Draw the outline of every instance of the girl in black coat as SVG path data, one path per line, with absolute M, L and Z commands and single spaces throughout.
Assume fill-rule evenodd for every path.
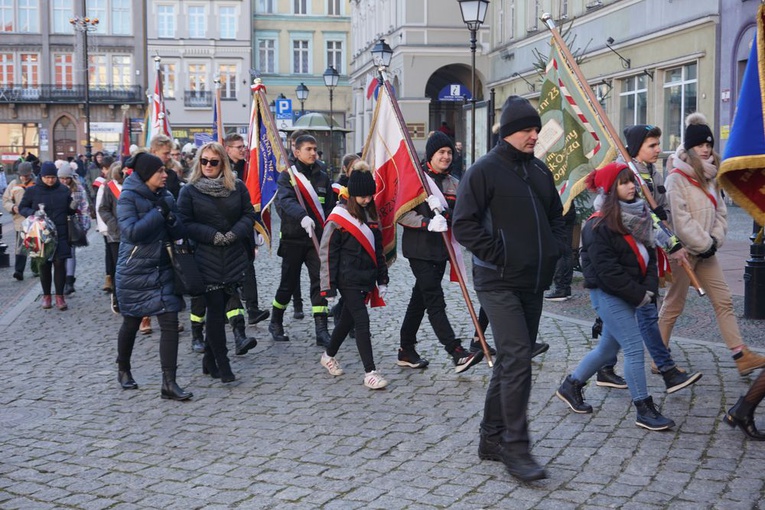
M 47 161 L 42 166 L 39 177 L 35 185 L 27 189 L 19 205 L 19 213 L 26 217 L 34 215 L 39 209 L 40 204 L 45 205 L 45 213 L 55 225 L 57 234 L 57 243 L 55 251 L 52 256 L 40 265 L 40 280 L 43 292 L 42 307 L 48 309 L 52 307 L 51 284 L 55 286 L 57 308 L 62 311 L 68 308 L 63 294 L 66 274 L 66 259 L 71 258 L 71 250 L 68 240 L 68 216 L 75 214 L 71 195 L 68 187 L 62 185 L 57 176 L 57 170 L 54 163 Z
M 202 146 L 195 161 L 187 185 L 183 187 L 179 196 L 179 211 L 189 238 L 195 243 L 195 259 L 206 282 L 205 300 L 207 305 L 205 351 L 203 362 L 203 372 L 215 378 L 220 377 L 222 382 L 231 382 L 235 380 L 227 354 L 225 327 L 225 312 L 227 300 L 239 298 L 236 290 L 243 280 L 248 264 L 252 264 L 248 252 L 256 218 L 249 194 L 243 182 L 235 177 L 230 167 L 229 160 L 222 145 L 212 142 Z
M 369 318 L 366 303 L 372 293 L 372 299 L 382 298 L 387 291 L 388 275 L 386 262 L 382 249 L 382 236 L 377 221 L 377 213 L 373 199 L 376 185 L 368 167 L 359 170 L 358 163 L 348 181 L 348 202 L 335 207 L 329 216 L 322 237 L 320 250 L 321 270 L 320 278 L 323 297 L 334 298 L 339 289 L 344 302 L 339 320 L 334 329 L 329 345 L 321 358 L 321 364 L 334 376 L 342 375 L 343 371 L 334 357 L 351 329 L 355 326 L 355 339 L 365 370 L 364 385 L 371 389 L 381 389 L 387 386 L 387 380 L 376 370 L 371 345 Z

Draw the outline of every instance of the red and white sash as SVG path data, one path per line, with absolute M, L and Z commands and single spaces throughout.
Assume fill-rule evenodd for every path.
M 97 177 L 92 184 L 93 187 L 97 189 L 98 188 L 106 182 L 106 178 L 101 176 Z
M 350 233 L 359 243 L 375 265 L 377 267 L 377 262 L 374 236 L 372 231 L 369 226 L 355 218 L 348 212 L 346 208 L 338 205 L 331 212 L 326 221 L 332 221 Z M 379 295 L 377 287 L 371 293 L 371 307 L 385 306 L 385 302 Z
M 108 181 L 107 185 L 116 199 L 118 200 L 120 196 L 121 192 L 121 187 L 116 181 L 112 180 Z
M 459 271 L 462 276 L 463 281 L 467 282 L 467 273 L 463 257 L 461 245 L 456 240 L 453 235 L 451 227 L 449 227 L 447 234 L 455 254 L 456 268 L 450 262 L 450 281 L 454 282 L 459 280 L 456 271 Z M 438 186 L 432 178 L 428 174 L 424 174 L 431 191 L 432 195 L 437 197 L 442 206 L 442 210 L 446 210 L 448 208 L 448 204 L 443 194 Z
M 704 192 L 709 199 L 712 203 L 715 209 L 717 209 L 718 204 L 715 196 L 706 189 L 695 179 L 684 172 L 678 169 L 673 169 L 670 173 L 674 174 L 678 174 L 685 178 L 687 181 Z
M 321 219 L 322 225 L 326 222 L 322 205 L 316 192 L 310 181 L 299 171 L 293 166 L 291 170 L 293 175 L 294 175 L 297 188 L 305 200 L 306 206 L 310 207 L 313 212 L 315 217 Z

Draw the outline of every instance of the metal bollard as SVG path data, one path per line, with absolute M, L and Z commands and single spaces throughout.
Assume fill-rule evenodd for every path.
M 753 243 L 750 247 L 750 259 L 748 259 L 744 270 L 744 318 L 749 319 L 765 319 L 765 244 Z

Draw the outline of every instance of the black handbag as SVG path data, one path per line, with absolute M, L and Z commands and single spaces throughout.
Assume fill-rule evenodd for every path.
M 206 286 L 202 275 L 194 258 L 193 252 L 188 242 L 184 241 L 181 243 L 167 243 L 165 245 L 171 260 L 174 273 L 174 291 L 176 295 L 181 295 L 198 296 L 204 294 Z
M 70 246 L 77 247 L 81 247 L 88 246 L 87 232 L 83 228 L 76 215 L 67 215 L 68 239 Z

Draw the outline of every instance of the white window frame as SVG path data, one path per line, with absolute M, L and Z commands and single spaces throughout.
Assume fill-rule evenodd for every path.
M 238 65 L 235 63 L 218 63 L 217 75 L 221 83 L 221 100 L 237 100 L 237 79 L 239 72 Z M 222 72 L 223 67 L 230 68 L 230 72 Z
M 162 62 L 160 63 L 162 74 L 162 91 L 164 99 L 173 100 L 176 98 L 177 66 L 177 62 Z
M 676 148 L 675 140 L 671 136 L 675 130 L 671 128 L 676 128 L 679 133 L 679 143 L 684 143 L 685 126 L 684 123 L 687 116 L 698 109 L 699 91 L 699 65 L 697 61 L 692 61 L 668 69 L 664 69 L 662 73 L 664 77 L 664 103 L 662 107 L 664 111 L 664 121 L 662 141 L 671 151 Z M 680 106 L 679 125 L 669 126 L 670 119 L 668 118 L 666 104 L 671 95 L 668 89 L 676 86 L 680 87 L 681 95 Z M 690 110 L 686 111 L 686 98 L 687 90 L 689 85 L 695 85 L 696 91 L 696 105 Z M 667 77 L 669 73 L 681 69 L 681 76 L 680 80 L 674 81 L 667 81 Z M 691 66 L 695 67 L 695 78 L 687 78 L 688 70 Z
M 237 40 L 238 24 L 238 20 L 239 16 L 237 7 L 233 5 L 223 5 L 218 8 L 218 26 L 220 39 L 231 40 Z M 224 15 L 224 11 L 230 11 L 232 15 Z M 226 34 L 226 29 L 230 29 L 231 31 L 230 35 Z
M 176 19 L 177 17 L 175 5 L 163 4 L 159 4 L 157 7 L 157 38 L 176 38 L 177 26 Z M 168 8 L 170 11 L 169 15 L 166 13 Z
M 116 54 L 111 56 L 111 85 L 114 86 L 129 87 L 132 83 L 132 76 L 133 60 L 131 55 L 127 54 Z M 125 64 L 118 64 L 119 60 L 127 58 L 127 59 Z M 117 72 L 122 69 L 122 74 Z
M 0 86 L 5 87 L 10 87 L 16 83 L 16 78 L 15 74 L 16 66 L 16 56 L 11 52 L 0 52 Z
M 132 15 L 131 0 L 111 0 L 111 17 L 111 33 L 115 35 L 131 35 L 132 31 Z
M 58 90 L 73 90 L 75 82 L 74 65 L 74 53 L 57 53 L 59 52 L 53 54 L 53 81 L 54 87 Z M 60 71 L 61 78 L 62 78 L 60 83 L 58 82 L 57 77 Z M 61 58 L 65 60 L 58 60 Z M 66 79 L 68 75 L 69 80 Z
M 291 36 L 290 41 L 290 74 L 300 75 L 311 74 L 313 73 L 313 60 L 311 57 L 313 53 L 312 44 L 312 37 L 300 36 Z M 306 70 L 303 72 L 296 72 L 296 67 L 298 63 L 296 59 L 299 50 L 301 54 L 305 53 L 305 58 Z M 301 48 L 297 49 L 295 46 L 295 42 L 306 43 L 306 48 Z
M 88 67 L 89 77 L 89 84 L 91 87 L 98 86 L 108 86 L 109 82 L 108 59 L 106 54 L 94 54 L 90 53 L 88 57 L 89 61 Z
M 277 12 L 277 4 L 278 0 L 257 0 L 256 9 L 256 13 L 261 14 L 273 14 Z
M 187 22 L 188 37 L 191 39 L 205 39 L 207 36 L 207 20 L 208 16 L 206 7 L 201 5 L 190 5 L 187 9 Z M 201 27 L 201 36 L 199 31 Z
M 40 4 L 39 0 L 18 0 L 17 15 L 18 26 L 16 30 L 20 33 L 40 33 Z M 28 26 L 23 25 L 28 24 Z
M 40 73 L 41 61 L 40 54 L 35 52 L 25 52 L 19 54 L 20 70 L 20 82 L 24 88 L 39 88 L 41 77 Z M 36 61 L 28 61 L 26 64 L 22 59 L 23 55 L 34 55 L 37 57 Z M 31 74 L 31 81 L 27 76 L 28 83 L 24 85 L 25 74 Z
M 73 33 L 73 28 L 69 21 L 74 15 L 73 4 L 73 0 L 51 0 L 51 32 L 69 34 Z
M 290 0 L 292 14 L 297 15 L 308 15 L 311 11 L 311 7 L 310 0 Z M 304 7 L 304 12 L 298 12 L 303 10 Z
M 619 112 L 620 112 L 622 128 L 633 125 L 644 123 L 645 118 L 639 118 L 637 105 L 639 104 L 640 95 L 644 96 L 646 108 L 645 114 L 647 117 L 648 89 L 647 77 L 644 73 L 627 77 L 621 80 L 621 90 L 619 96 Z M 623 115 L 624 111 L 624 102 L 629 96 L 633 98 L 634 105 L 632 118 L 627 118 Z M 629 81 L 633 84 L 633 90 L 626 90 L 625 84 Z M 641 79 L 643 82 L 642 89 L 640 83 Z
M 0 32 L 7 33 L 12 33 L 17 31 L 17 24 L 15 20 L 14 10 L 15 0 L 0 0 Z M 10 24 L 9 30 L 5 30 L 4 26 Z
M 107 25 L 108 21 L 107 14 L 109 8 L 107 0 L 89 0 L 87 7 L 87 16 L 91 19 L 98 19 L 99 21 L 92 31 L 98 34 L 107 34 Z
M 345 65 L 347 46 L 345 35 L 325 35 L 324 53 L 325 65 L 325 70 L 329 65 L 334 66 L 337 71 L 340 75 L 346 74 L 346 69 Z M 338 43 L 341 45 L 339 62 L 330 61 L 329 56 L 330 51 L 329 46 L 330 43 Z
M 344 4 L 343 0 L 326 0 L 326 14 L 329 16 L 344 16 Z M 332 8 L 329 7 L 332 6 Z
M 262 74 L 279 74 L 279 45 L 278 32 L 261 32 L 256 39 L 256 67 Z M 260 41 L 273 41 L 273 69 L 269 70 L 265 68 L 261 57 Z
M 187 83 L 189 88 L 187 90 L 195 92 L 205 92 L 209 90 L 208 63 L 206 62 L 189 62 L 187 65 Z M 201 68 L 200 71 L 196 70 L 197 66 Z M 192 85 L 196 87 L 198 88 L 192 88 Z

